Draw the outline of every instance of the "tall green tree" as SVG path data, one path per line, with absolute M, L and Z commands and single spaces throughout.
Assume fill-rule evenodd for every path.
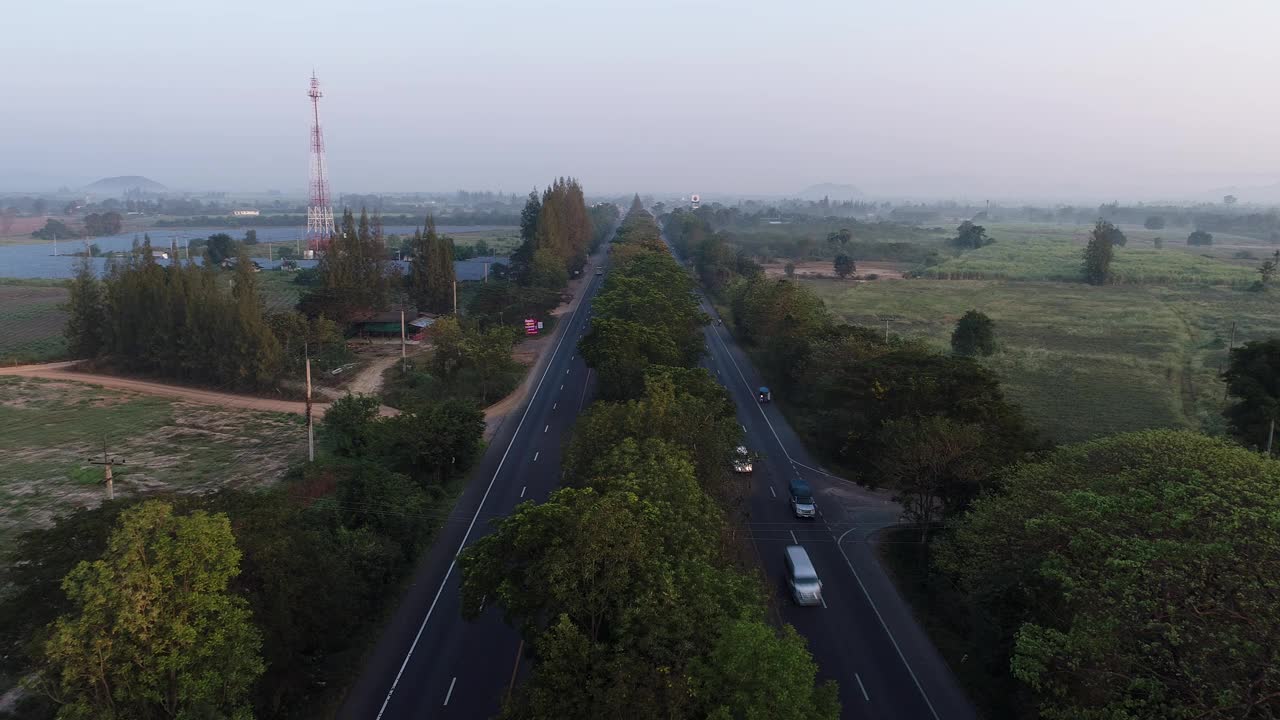
M 1280 423 L 1280 337 L 1260 341 L 1251 341 L 1231 351 L 1227 367 L 1222 376 L 1227 385 L 1227 391 L 1234 401 L 1223 411 L 1230 433 L 1244 444 L 1257 448 L 1266 448 L 1272 422 Z M 1273 450 L 1280 441 L 1278 437 L 1273 443 Z
M 521 236 L 524 241 L 531 242 L 535 235 L 538 225 L 538 221 L 542 206 L 540 197 L 535 187 L 530 193 L 524 207 L 521 212 L 520 221 Z
M 1110 266 L 1114 256 L 1113 239 L 1115 227 L 1105 220 L 1098 220 L 1091 232 L 1089 243 L 1083 253 L 1083 275 L 1086 282 L 1093 285 L 1102 285 L 1107 283 L 1111 278 Z
M 981 499 L 937 551 L 941 569 L 952 574 L 968 597 L 975 624 L 988 629 L 983 645 L 1007 647 L 1008 656 L 992 658 L 992 666 L 1007 668 L 1033 692 L 1041 717 L 1051 720 L 1083 718 L 1165 719 L 1274 717 L 1280 692 L 1280 553 L 1280 463 L 1223 441 L 1184 431 L 1159 430 L 1124 434 L 1058 449 L 1036 462 L 1020 465 L 1005 475 L 1002 493 Z
M 62 586 L 74 604 L 74 611 L 54 622 L 44 649 L 44 663 L 38 683 L 60 704 L 59 718 L 155 719 L 168 718 L 249 718 L 248 692 L 265 668 L 260 656 L 261 636 L 253 625 L 245 600 L 227 591 L 230 582 L 239 572 L 240 555 L 227 516 L 196 512 L 186 516 L 176 515 L 170 504 L 152 500 L 122 513 L 101 560 L 80 563 L 66 578 Z
M 845 279 L 856 271 L 856 266 L 854 261 L 849 255 L 841 253 L 836 256 L 833 263 L 833 267 L 835 272 L 841 279 Z
M 1213 244 L 1213 235 L 1205 230 L 1197 229 L 1188 235 L 1187 242 L 1187 246 L 1208 246 Z
M 692 669 L 694 694 L 711 706 L 707 717 L 714 718 L 750 720 L 820 720 L 840 717 L 841 711 L 836 684 L 832 680 L 815 686 L 817 666 L 808 651 L 805 640 L 788 624 L 779 631 L 763 621 L 736 619 L 724 623 L 707 656 L 698 660 Z
M 952 351 L 960 355 L 972 356 L 976 355 L 989 356 L 995 351 L 995 341 L 994 322 L 985 314 L 973 308 L 964 314 L 957 323 L 951 337 Z
M 264 386 L 272 380 L 281 365 L 281 351 L 279 343 L 266 320 L 263 302 L 257 285 L 256 270 L 246 252 L 241 248 L 235 269 L 233 292 L 237 316 L 235 324 L 235 357 L 237 361 L 237 380 L 245 386 Z
M 434 216 L 428 215 L 423 232 L 415 231 L 411 246 L 412 256 L 408 278 L 410 295 L 419 310 L 436 313 L 444 313 L 453 311 L 453 288 L 455 277 L 452 240 L 438 236 Z
M 102 288 L 89 258 L 86 254 L 78 260 L 75 275 L 69 284 L 69 296 L 66 308 L 68 316 L 64 329 L 69 354 L 76 358 L 96 358 L 103 349 L 107 318 L 104 311 Z
M 208 261 L 214 264 L 220 264 L 224 261 L 236 256 L 238 252 L 237 247 L 238 243 L 227 233 L 216 233 L 208 237 L 205 250 Z
M 984 227 L 966 219 L 957 229 L 957 235 L 951 242 L 958 247 L 966 249 L 978 249 L 995 241 L 988 236 Z

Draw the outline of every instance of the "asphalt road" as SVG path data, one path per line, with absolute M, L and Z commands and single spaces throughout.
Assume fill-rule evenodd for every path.
M 382 636 L 367 660 L 362 674 L 350 691 L 337 717 L 357 719 L 486 718 L 496 714 L 521 670 L 522 642 L 517 632 L 505 624 L 500 611 L 492 607 L 474 622 L 465 622 L 460 615 L 460 575 L 454 559 L 463 548 L 491 531 L 491 520 L 508 515 L 520 501 L 544 501 L 559 486 L 561 449 L 579 412 L 590 399 L 594 376 L 577 353 L 576 344 L 584 332 L 590 306 L 603 278 L 592 276 L 576 311 L 561 318 L 552 352 L 544 355 L 532 371 L 539 379 L 523 408 L 518 408 L 494 436 L 473 477 L 429 551 L 424 555 L 398 608 L 385 625 Z
M 898 508 L 822 471 L 774 405 L 757 403 L 755 389 L 764 384 L 725 328 L 713 325 L 705 330 L 709 354 L 704 363 L 729 390 L 737 405 L 746 445 L 759 455 L 751 482 L 750 534 L 776 596 L 781 618 L 807 638 L 822 678 L 837 680 L 845 718 L 924 720 L 969 720 L 977 716 L 943 661 L 880 566 L 869 540 L 877 530 L 895 522 Z M 422 560 L 405 595 L 339 713 L 340 718 L 482 718 L 494 716 L 521 673 L 522 641 L 494 608 L 473 623 L 461 620 L 457 553 L 489 530 L 490 520 L 509 514 L 519 501 L 545 499 L 559 485 L 561 448 L 580 410 L 591 399 L 592 377 L 576 350 L 600 282 L 594 277 L 576 311 L 562 320 L 556 346 L 532 371 L 541 377 L 515 423 L 504 422 L 438 538 Z M 797 542 L 807 549 L 824 585 L 824 606 L 800 608 L 789 603 L 784 586 L 783 548 Z M 787 483 L 795 474 L 805 478 L 815 491 L 821 516 L 814 521 L 794 518 L 787 499 Z
M 708 353 L 702 365 L 712 371 L 733 396 L 744 431 L 744 444 L 759 456 L 751 476 L 749 530 L 784 622 L 792 624 L 806 639 L 819 669 L 819 678 L 837 680 L 844 718 L 920 720 L 972 720 L 977 715 L 949 669 L 882 568 L 870 540 L 876 531 L 896 522 L 900 511 L 881 494 L 871 493 L 824 472 L 808 452 L 775 404 L 759 404 L 756 391 L 764 382 L 723 324 L 705 328 Z M 823 584 L 823 606 L 801 607 L 792 603 L 786 588 L 784 547 L 794 544 L 805 546 Z M 797 519 L 790 509 L 788 487 L 791 477 L 803 477 L 814 491 L 820 513 L 817 519 Z M 702 309 L 715 319 L 715 310 L 704 301 Z

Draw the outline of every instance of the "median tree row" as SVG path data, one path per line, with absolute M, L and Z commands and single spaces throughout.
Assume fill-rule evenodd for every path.
M 816 668 L 802 640 L 789 626 L 780 630 L 765 622 L 766 595 L 760 575 L 739 558 L 722 501 L 730 480 L 726 469 L 740 436 L 728 395 L 706 371 L 696 368 L 703 318 L 687 278 L 665 249 L 649 214 L 635 206 L 619 228 L 609 278 L 598 297 L 592 330 L 581 342 L 581 353 L 598 372 L 610 399 L 596 402 L 578 422 L 565 455 L 564 487 L 543 503 L 525 502 L 462 556 L 464 614 L 475 617 L 485 602 L 496 603 L 524 636 L 534 662 L 533 672 L 504 706 L 504 717 L 706 717 L 835 718 L 840 713 L 834 685 L 815 686 Z M 641 354 L 620 363 L 614 349 Z M 637 341 L 637 326 L 647 323 L 647 336 Z

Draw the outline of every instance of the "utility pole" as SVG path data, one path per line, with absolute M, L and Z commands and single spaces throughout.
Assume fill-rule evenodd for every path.
M 1274 418 L 1270 420 L 1268 437 L 1266 449 L 1266 453 L 1268 457 L 1271 457 L 1273 440 L 1274 438 L 1275 422 Z
M 452 285 L 453 297 L 453 311 L 456 316 L 458 311 L 457 306 L 457 282 L 455 278 Z
M 405 315 L 404 310 L 400 310 L 401 322 L 401 341 L 400 345 L 402 361 L 402 371 L 407 372 L 406 346 L 405 329 Z
M 314 462 L 314 442 L 313 421 L 311 383 L 311 363 L 308 352 L 306 359 L 306 417 L 308 440 L 308 456 L 309 462 Z
M 113 482 L 113 474 L 112 470 L 113 464 L 118 463 L 122 465 L 127 463 L 122 459 L 109 457 L 105 437 L 103 443 L 103 461 L 90 460 L 89 463 L 104 466 L 104 478 L 103 482 L 106 487 L 108 501 L 114 499 Z
M 482 264 L 484 269 L 483 279 L 483 283 L 487 284 L 487 280 L 489 272 L 489 264 L 490 263 L 486 262 Z

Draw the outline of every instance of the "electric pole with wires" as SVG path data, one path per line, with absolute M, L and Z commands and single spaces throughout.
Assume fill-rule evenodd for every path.
M 95 465 L 102 465 L 104 468 L 104 475 L 103 484 L 105 484 L 108 500 L 114 500 L 113 475 L 113 465 L 117 464 L 122 465 L 126 464 L 125 459 L 111 457 L 108 452 L 106 440 L 104 436 L 103 443 L 103 455 L 101 461 L 90 459 L 89 462 Z

